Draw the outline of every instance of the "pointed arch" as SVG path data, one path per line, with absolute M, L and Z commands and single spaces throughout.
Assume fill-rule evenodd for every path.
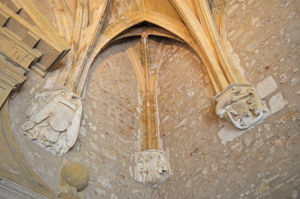
M 81 95 L 84 86 L 86 81 L 89 70 L 97 55 L 116 37 L 123 32 L 130 28 L 143 22 L 148 22 L 158 26 L 172 33 L 181 39 L 189 45 L 190 45 L 193 50 L 201 57 L 201 51 L 195 42 L 184 24 L 180 21 L 159 13 L 151 11 L 141 11 L 137 12 L 129 13 L 120 17 L 106 27 L 100 37 L 98 42 L 95 47 L 91 55 L 88 59 L 86 66 L 82 72 L 81 76 L 77 85 L 76 92 L 77 94 Z

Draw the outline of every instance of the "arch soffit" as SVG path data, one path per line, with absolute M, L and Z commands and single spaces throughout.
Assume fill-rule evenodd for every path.
M 192 37 L 185 25 L 180 21 L 169 16 L 152 11 L 139 11 L 137 12 L 128 13 L 119 17 L 115 21 L 110 24 L 103 30 L 97 43 L 92 54 L 88 60 L 86 66 L 83 71 L 82 75 L 78 83 L 77 92 L 82 91 L 85 84 L 88 73 L 91 66 L 95 59 L 103 49 L 109 45 L 114 39 L 122 33 L 130 28 L 143 22 L 148 22 L 158 26 L 172 33 L 181 39 L 191 47 L 197 54 L 201 59 L 201 50 L 195 42 Z
M 200 53 L 200 48 L 196 44 L 193 39 L 186 27 L 181 21 L 177 21 L 170 17 L 156 12 L 150 11 L 143 12 L 136 12 L 129 14 L 121 16 L 108 26 L 104 30 L 100 36 L 100 39 L 93 53 L 93 59 L 108 45 L 118 36 L 125 31 L 129 29 L 134 26 L 143 22 L 148 22 L 158 26 L 172 33 L 178 37 L 191 46 L 194 51 L 199 55 Z

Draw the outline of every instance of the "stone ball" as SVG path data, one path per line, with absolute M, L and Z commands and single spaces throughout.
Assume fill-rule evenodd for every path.
M 78 199 L 73 197 L 75 196 L 72 196 L 66 193 L 60 193 L 57 198 L 58 199 Z
M 63 179 L 68 185 L 77 189 L 77 191 L 82 191 L 88 184 L 89 176 L 86 168 L 81 164 L 77 162 L 71 162 L 73 163 L 68 163 L 65 165 L 64 166 L 61 172 L 61 175 Z

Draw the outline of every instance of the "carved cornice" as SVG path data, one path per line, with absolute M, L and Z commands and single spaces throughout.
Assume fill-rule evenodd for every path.
M 41 26 L 31 23 L 33 19 L 45 21 L 45 17 L 35 16 L 35 14 L 40 15 L 40 13 L 36 7 L 32 6 L 32 2 L 29 0 L 24 3 L 24 1 L 20 1 L 17 5 L 22 7 L 24 6 L 28 9 L 22 9 L 16 13 L 9 5 L 2 2 L 0 2 L 0 37 L 1 44 L 2 46 L 4 41 L 7 48 L 0 48 L 1 52 L 10 59 L 16 62 L 26 68 L 31 68 L 36 71 L 41 75 L 44 76 L 46 71 L 58 63 L 66 54 L 69 50 L 69 47 L 63 39 L 55 32 L 51 31 L 51 34 L 46 30 L 53 29 L 52 25 L 43 21 Z M 27 15 L 36 17 L 28 19 L 22 16 L 27 16 Z M 22 55 L 20 59 L 17 55 Z
M 27 70 L 24 68 L 11 61 L 7 60 L 1 53 L 0 55 L 0 107 L 1 107 L 3 103 L 4 103 L 11 91 L 26 80 L 26 78 L 24 75 Z

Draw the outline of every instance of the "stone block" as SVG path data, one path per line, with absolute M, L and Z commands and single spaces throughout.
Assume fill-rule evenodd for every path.
M 21 8 L 11 0 L 0 0 L 0 2 L 16 13 L 18 13 L 19 12 Z
M 36 36 L 36 35 L 31 32 L 28 32 L 22 40 L 22 41 L 32 48 L 34 48 L 37 44 L 39 42 L 40 38 Z
M 0 12 L 0 27 L 2 27 L 6 24 L 9 19 L 9 16 L 3 12 L 1 10 Z
M 276 90 L 278 87 L 275 81 L 272 77 L 273 76 L 270 76 L 266 78 L 262 81 L 258 83 L 256 88 L 257 92 L 261 98 L 265 98 L 266 97 Z
M 274 114 L 278 112 L 284 108 L 288 103 L 288 101 L 284 99 L 282 93 L 280 92 L 276 94 L 277 95 L 272 96 L 270 100 L 269 99 L 269 104 L 272 114 Z

